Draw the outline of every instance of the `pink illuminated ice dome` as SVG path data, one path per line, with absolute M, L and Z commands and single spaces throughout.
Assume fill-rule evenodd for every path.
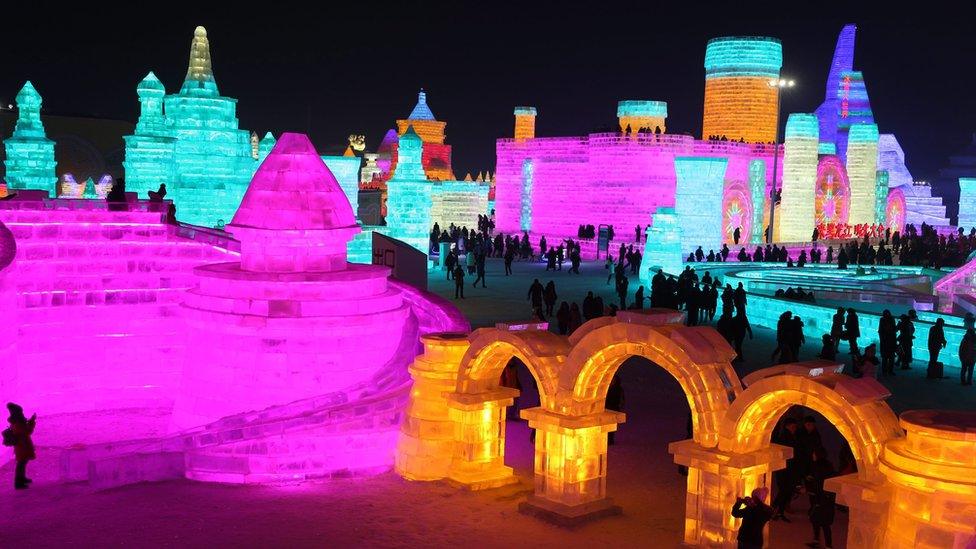
M 360 230 L 349 202 L 336 179 L 321 159 L 306 135 L 285 132 L 256 172 L 237 212 L 227 230 L 241 241 L 242 270 L 264 272 L 328 272 L 344 269 L 346 265 L 346 245 Z

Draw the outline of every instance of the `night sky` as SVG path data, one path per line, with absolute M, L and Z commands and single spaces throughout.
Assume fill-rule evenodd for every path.
M 44 113 L 98 116 L 135 121 L 139 110 L 134 86 L 151 69 L 173 93 L 183 81 L 194 26 L 203 25 L 208 29 L 216 79 L 223 95 L 237 98 L 241 128 L 260 132 L 308 131 L 320 147 L 344 145 L 348 133 L 365 133 L 370 150 L 375 148 L 384 132 L 413 108 L 419 88 L 427 89 L 429 105 L 438 119 L 446 122 L 457 176 L 494 167 L 494 139 L 512 136 L 514 105 L 538 107 L 538 136 L 577 135 L 614 124 L 618 99 L 655 99 L 669 102 L 668 131 L 700 134 L 704 83 L 703 57 L 707 39 L 724 35 L 765 35 L 781 38 L 784 50 L 784 75 L 794 78 L 798 87 L 784 99 L 784 112 L 812 112 L 823 99 L 825 81 L 837 34 L 846 22 L 859 25 L 855 68 L 863 71 L 880 131 L 898 135 L 916 179 L 932 177 L 948 156 L 965 146 L 975 130 L 976 25 L 969 13 L 915 13 L 890 4 L 883 15 L 851 12 L 835 3 L 758 4 L 750 13 L 732 11 L 733 3 L 684 2 L 687 11 L 663 10 L 658 2 L 627 3 L 595 2 L 590 10 L 575 8 L 569 2 L 519 4 L 398 2 L 392 8 L 365 2 L 324 2 L 307 9 L 297 2 L 262 2 L 264 10 L 213 11 L 191 8 L 195 3 L 152 3 L 152 16 L 141 8 L 118 11 L 86 2 L 77 14 L 53 4 L 29 12 L 5 7 L 0 35 L 0 100 L 10 103 L 25 79 L 31 79 L 44 98 Z M 837 7 L 823 16 L 805 10 L 817 5 Z

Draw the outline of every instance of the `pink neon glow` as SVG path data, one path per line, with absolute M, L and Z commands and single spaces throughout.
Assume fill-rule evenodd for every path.
M 117 211 L 101 200 L 58 200 L 17 198 L 0 202 L 0 218 L 17 240 L 16 262 L 0 271 L 0 324 L 16 327 L 16 337 L 0 339 L 0 397 L 23 402 L 41 415 L 92 410 L 132 408 L 160 410 L 172 425 L 174 435 L 76 447 L 64 453 L 62 473 L 66 480 L 86 480 L 99 487 L 179 476 L 219 482 L 262 482 L 346 473 L 367 474 L 391 468 L 399 418 L 410 386 L 406 368 L 419 350 L 419 333 L 469 330 L 458 310 L 440 299 L 388 279 L 389 269 L 345 262 L 345 242 L 359 230 L 343 192 L 304 136 L 284 134 L 255 177 L 241 210 L 229 226 L 240 243 L 218 232 L 166 224 L 166 205 L 132 201 Z M 10 242 L 0 227 L 0 258 L 9 256 Z M 2 307 L 5 296 L 16 300 L 16 306 Z M 279 247 L 293 248 L 292 256 L 278 254 Z
M 496 223 L 499 230 L 506 233 L 521 232 L 522 216 L 523 162 L 532 160 L 531 203 L 531 236 L 534 243 L 545 234 L 549 243 L 556 243 L 558 238 L 576 238 L 579 224 L 613 224 L 618 240 L 633 241 L 635 226 L 647 227 L 658 206 L 674 206 L 676 180 L 674 166 L 674 156 L 719 156 L 728 158 L 727 181 L 749 181 L 749 160 L 760 159 L 766 162 L 767 185 L 772 181 L 773 148 L 767 145 L 726 142 L 698 141 L 689 136 L 664 134 L 627 136 L 614 133 L 575 137 L 537 138 L 525 140 L 501 139 L 496 142 L 497 165 L 496 180 Z M 739 199 L 741 210 L 751 212 L 751 194 L 745 191 Z M 743 215 L 743 239 L 747 239 L 751 219 Z M 595 254 L 595 248 L 583 244 L 584 256 Z
M 748 241 L 748 235 L 751 235 L 752 227 L 753 209 L 751 191 L 747 182 L 739 180 L 727 182 L 724 192 L 723 201 L 723 242 L 730 244 L 734 243 L 734 232 L 736 228 L 740 228 L 740 244 Z
M 906 223 L 906 217 L 907 213 L 905 196 L 901 188 L 889 189 L 886 211 L 886 221 L 888 226 L 894 231 L 903 231 Z
M 821 158 L 818 165 L 815 193 L 815 215 L 816 225 L 831 224 L 838 224 L 842 225 L 848 222 L 850 203 L 850 185 L 846 168 L 837 156 L 829 155 Z

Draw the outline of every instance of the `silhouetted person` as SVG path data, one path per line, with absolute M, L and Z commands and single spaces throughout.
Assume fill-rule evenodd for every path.
M 812 456 L 814 451 L 823 447 L 822 438 L 817 427 L 815 418 L 811 415 L 803 417 L 802 428 L 798 431 L 797 440 L 797 450 L 795 454 L 797 458 L 797 467 L 801 478 L 809 475 L 813 458 Z
M 824 546 L 828 548 L 832 548 L 832 534 L 831 527 L 834 521 L 836 505 L 835 494 L 824 490 L 824 484 L 826 479 L 834 475 L 833 467 L 827 458 L 825 450 L 821 447 L 813 451 L 811 469 L 805 483 L 805 487 L 809 496 L 810 508 L 808 512 L 813 531 L 814 543 L 809 546 L 819 546 L 821 530 L 823 532 Z
M 36 423 L 36 414 L 32 415 L 30 419 L 26 418 L 22 407 L 14 403 L 8 403 L 7 408 L 10 414 L 8 418 L 9 428 L 3 432 L 4 445 L 13 445 L 16 464 L 14 482 L 15 489 L 26 489 L 32 481 L 26 475 L 26 468 L 29 461 L 36 459 L 35 449 L 32 438 Z
M 563 300 L 556 314 L 558 334 L 563 335 L 567 335 L 569 331 L 570 317 L 570 309 L 567 302 Z
M 644 286 L 641 284 L 635 293 L 634 300 L 634 308 L 641 311 L 644 307 Z
M 455 283 L 455 299 L 459 298 L 464 299 L 464 285 L 465 269 L 458 263 L 455 267 L 454 271 L 453 276 Z
M 820 359 L 833 361 L 836 360 L 836 356 L 837 352 L 835 340 L 830 334 L 823 334 L 822 339 L 822 348 L 818 356 Z
M 898 338 L 900 369 L 906 370 L 911 368 L 911 364 L 913 360 L 913 344 L 915 328 L 913 323 L 909 315 L 904 314 L 900 316 L 898 327 Z
M 541 311 L 543 304 L 543 298 L 544 288 L 538 279 L 534 279 L 533 283 L 528 290 L 527 297 L 531 302 L 533 311 L 537 310 Z
M 624 393 L 618 369 L 611 380 L 607 393 L 605 403 L 605 409 L 613 411 L 624 412 Z M 615 441 L 615 432 L 611 431 L 608 435 L 608 443 L 612 445 Z
M 582 317 L 580 313 L 579 306 L 574 302 L 570 307 L 570 317 L 568 330 L 569 334 L 571 334 L 582 325 L 583 321 Z
M 481 281 L 483 288 L 486 288 L 485 276 L 486 264 L 486 257 L 483 253 L 476 255 L 476 269 L 477 277 L 474 282 L 473 287 L 476 287 L 478 282 Z
M 859 349 L 857 344 L 857 340 L 860 335 L 858 316 L 853 308 L 847 308 L 847 317 L 845 323 L 845 335 L 849 344 L 850 354 L 856 358 L 859 354 Z
M 629 282 L 626 276 L 624 276 L 617 280 L 616 288 L 617 292 L 620 302 L 620 310 L 626 310 L 626 299 L 628 290 Z
M 961 385 L 972 385 L 974 366 L 976 363 L 976 330 L 968 327 L 960 343 L 959 350 L 959 357 L 961 365 Z
M 166 187 L 165 183 L 161 183 L 157 191 L 148 191 L 149 200 L 152 202 L 158 202 L 162 201 L 165 197 L 167 193 Z
M 753 340 L 753 333 L 749 322 L 746 316 L 742 313 L 737 313 L 732 319 L 731 326 L 732 338 L 737 355 L 735 360 L 740 361 L 744 360 L 742 345 L 746 335 L 748 334 L 749 339 Z
M 733 240 L 735 245 L 738 245 L 740 240 L 741 235 L 741 231 L 739 227 L 736 227 L 734 231 L 733 232 Z
M 942 365 L 938 360 L 941 349 L 945 348 L 947 343 L 944 333 L 944 320 L 940 317 L 929 331 L 928 338 L 928 349 L 930 357 L 926 377 L 930 379 L 939 379 L 943 377 L 943 369 Z
M 879 327 L 878 331 L 880 344 L 881 366 L 882 375 L 894 375 L 894 366 L 897 347 L 897 328 L 895 320 L 893 316 L 889 310 L 885 308 L 879 321 Z
M 556 301 L 558 297 L 556 291 L 554 281 L 549 281 L 545 287 L 543 295 L 546 311 L 546 316 L 552 316 Z
M 763 529 L 773 515 L 772 508 L 765 504 L 765 500 L 769 491 L 767 487 L 760 487 L 753 490 L 751 497 L 737 498 L 731 510 L 731 516 L 742 519 L 737 535 L 738 549 L 762 549 L 764 542 Z
M 777 492 L 772 503 L 773 520 L 781 519 L 785 522 L 791 522 L 785 515 L 785 511 L 791 501 L 798 483 L 796 462 L 797 434 L 799 426 L 797 420 L 791 417 L 787 417 L 773 434 L 772 442 L 792 449 L 793 457 L 787 459 L 785 468 L 774 472 L 773 477 Z

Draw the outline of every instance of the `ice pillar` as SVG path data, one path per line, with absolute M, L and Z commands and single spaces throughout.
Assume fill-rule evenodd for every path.
M 719 251 L 722 245 L 722 207 L 724 188 L 724 178 L 728 162 L 726 158 L 704 157 L 676 157 L 674 161 L 676 177 L 675 212 L 680 227 L 682 252 L 686 254 L 693 251 L 700 245 L 705 251 L 710 250 Z
M 652 223 L 646 234 L 643 259 L 641 263 L 640 279 L 646 288 L 650 288 L 650 282 L 658 268 L 669 274 L 680 274 L 684 257 L 682 252 L 681 227 L 673 207 L 659 207 L 652 218 Z
M 851 189 L 851 194 L 849 223 L 853 225 L 858 224 L 871 224 L 875 222 L 876 186 L 879 133 L 876 124 L 857 124 L 851 126 L 848 137 L 847 156 L 847 168 Z
M 787 122 L 784 146 L 784 159 L 782 193 L 779 222 L 779 240 L 789 242 L 802 242 L 810 239 L 815 225 L 815 184 L 817 172 L 819 131 L 817 118 L 813 114 L 798 113 L 790 115 Z
M 387 227 L 386 234 L 409 244 L 425 253 L 429 253 L 429 234 L 432 227 L 430 212 L 432 205 L 432 183 L 427 180 L 421 161 L 422 149 L 422 141 L 411 126 L 399 139 L 398 160 L 393 177 L 388 181 L 387 216 Z

